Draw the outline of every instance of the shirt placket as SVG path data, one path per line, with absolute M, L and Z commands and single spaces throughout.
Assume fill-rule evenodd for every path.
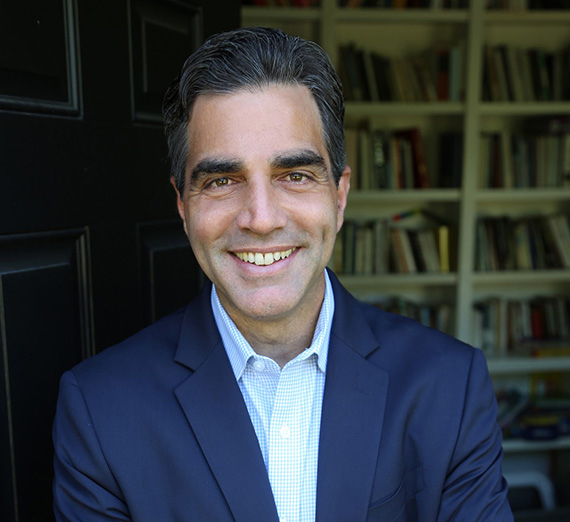
M 271 421 L 269 443 L 269 476 L 272 486 L 281 522 L 300 522 L 299 511 L 301 500 L 301 493 L 304 481 L 306 449 L 310 420 L 310 408 L 312 383 L 311 373 L 307 371 L 307 361 L 299 361 L 290 366 L 286 366 L 281 372 Z M 304 372 L 304 379 L 300 374 Z

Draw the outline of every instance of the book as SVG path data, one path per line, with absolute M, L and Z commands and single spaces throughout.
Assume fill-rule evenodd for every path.
M 389 145 L 391 138 L 388 132 L 378 129 L 372 130 L 372 154 L 373 158 L 372 177 L 372 187 L 375 189 L 385 189 L 388 187 L 388 183 L 390 164 L 390 147 Z
M 362 60 L 363 64 L 364 76 L 366 80 L 367 85 L 368 99 L 372 102 L 376 103 L 380 101 L 379 92 L 379 88 L 377 82 L 377 74 L 375 70 L 375 66 L 371 52 L 367 50 L 362 50 Z
M 420 188 L 425 189 L 430 187 L 427 166 L 425 150 L 420 129 L 416 126 L 411 128 L 398 130 L 393 134 L 401 140 L 401 144 L 406 143 L 410 143 L 411 147 L 412 171 L 412 177 L 411 184 L 407 184 L 407 188 Z
M 391 247 L 390 251 L 393 264 L 396 272 L 403 273 L 408 273 L 408 268 L 402 240 L 402 236 L 398 228 L 393 227 L 390 229 L 391 241 Z
M 487 45 L 484 50 L 484 79 L 486 87 L 485 91 L 488 100 L 493 101 L 501 101 L 501 93 L 499 87 L 499 83 L 498 74 L 496 68 L 497 66 L 495 60 L 493 47 Z
M 525 101 L 525 98 L 523 88 L 523 74 L 520 68 L 519 61 L 517 57 L 517 49 L 510 45 L 503 46 L 504 60 L 507 67 L 507 72 L 508 84 L 510 87 L 510 98 L 512 101 L 521 102 Z
M 560 160 L 561 168 L 561 182 L 563 186 L 570 186 L 570 131 L 564 133 L 561 137 L 560 152 L 561 156 Z
M 364 87 L 361 72 L 358 61 L 356 44 L 350 43 L 345 45 L 341 45 L 339 49 L 339 55 L 342 62 L 342 68 L 344 80 L 343 84 L 346 89 L 347 98 L 352 101 L 364 101 Z
M 501 131 L 500 134 L 501 159 L 502 161 L 501 165 L 502 171 L 502 187 L 507 188 L 514 188 L 514 176 L 511 141 L 511 134 L 507 131 Z
M 390 144 L 391 143 L 390 153 L 392 169 L 391 170 L 391 174 L 389 186 L 388 188 L 393 189 L 400 189 L 404 188 L 402 166 L 399 138 L 393 134 Z
M 395 227 L 401 238 L 401 242 L 405 259 L 405 264 L 407 268 L 406 272 L 411 273 L 415 273 L 418 271 L 410 239 L 410 235 L 406 229 Z
M 439 262 L 439 268 L 442 273 L 446 273 L 450 272 L 450 231 L 448 225 L 440 225 L 437 230 L 437 242 Z
M 390 61 L 391 60 L 373 51 L 369 53 L 372 64 L 375 77 L 375 81 L 377 89 L 377 93 L 379 101 L 390 101 L 394 100 L 390 79 Z
M 545 51 L 541 49 L 536 49 L 536 65 L 538 69 L 539 89 L 539 96 L 537 96 L 537 99 L 545 101 L 550 101 L 552 98 L 552 94 L 550 80 L 547 63 L 547 56 Z
M 527 51 L 521 48 L 516 48 L 516 54 L 518 63 L 518 67 L 521 75 L 522 88 L 524 101 L 530 101 L 528 102 L 536 101 L 532 78 L 531 67 Z
M 449 50 L 449 101 L 460 101 L 460 86 L 461 64 L 462 57 L 461 56 L 461 49 L 459 45 L 454 45 Z
M 374 225 L 374 246 L 375 250 L 374 255 L 374 273 L 379 274 L 383 274 L 388 273 L 389 269 L 390 243 L 390 233 L 387 220 L 377 220 Z
M 440 172 L 439 186 L 443 188 L 459 188 L 461 184 L 462 172 L 463 146 L 463 134 L 459 132 L 443 132 L 439 137 L 438 150 L 439 148 L 439 174 Z
M 492 48 L 492 54 L 495 72 L 497 79 L 499 97 L 497 101 L 501 101 L 503 102 L 511 100 L 510 88 L 508 83 L 506 62 L 505 61 L 505 54 L 503 51 L 504 46 L 497 46 Z
M 419 83 L 421 91 L 421 100 L 429 102 L 433 102 L 438 100 L 437 91 L 433 75 L 432 75 L 428 66 L 429 60 L 429 56 L 422 56 L 412 57 L 411 62 Z
M 433 273 L 440 272 L 441 270 L 441 266 L 438 245 L 436 245 L 436 236 L 433 228 L 426 228 L 418 231 L 418 237 L 420 244 L 425 266 L 425 271 Z
M 436 50 L 437 60 L 437 67 L 436 88 L 439 101 L 449 101 L 450 67 L 450 53 L 449 48 L 440 48 Z

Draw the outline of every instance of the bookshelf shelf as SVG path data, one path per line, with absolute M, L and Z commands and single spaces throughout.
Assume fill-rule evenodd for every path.
M 460 198 L 460 191 L 457 189 L 403 189 L 399 190 L 353 191 L 349 194 L 350 201 L 356 205 L 364 205 L 394 203 L 404 203 L 417 204 L 427 202 L 458 202 Z
M 443 10 L 435 9 L 431 10 L 421 9 L 398 9 L 376 8 L 360 8 L 356 9 L 344 8 L 340 8 L 336 10 L 336 18 L 339 23 L 348 22 L 355 23 L 359 22 L 368 23 L 386 24 L 393 23 L 411 23 L 432 24 L 436 23 L 457 24 L 465 24 L 468 20 L 468 12 L 465 10 Z
M 565 102 L 545 101 L 540 103 L 524 102 L 482 102 L 480 105 L 480 111 L 482 116 L 518 116 L 522 117 L 533 116 L 541 116 L 567 114 L 570 113 L 570 102 Z
M 484 14 L 484 25 L 491 25 L 496 24 L 501 25 L 534 24 L 559 24 L 561 25 L 570 23 L 570 12 L 567 10 L 549 10 L 545 11 L 537 10 L 528 11 L 502 10 L 488 11 Z
M 570 270 L 539 270 L 478 272 L 474 273 L 473 278 L 473 284 L 478 287 L 491 286 L 496 288 L 511 285 L 530 284 L 535 285 L 551 283 L 566 283 L 570 282 Z
M 346 275 L 340 276 L 340 281 L 353 291 L 357 292 L 380 291 L 384 293 L 394 291 L 403 288 L 435 286 L 454 286 L 457 282 L 457 273 L 435 273 L 429 274 L 425 273 L 413 274 L 407 274 L 389 273 L 391 274 L 366 276 Z
M 570 371 L 570 358 L 566 357 L 545 357 L 541 358 L 519 357 L 488 357 L 487 363 L 490 374 L 494 376 L 501 376 L 522 374 L 526 374 L 536 372 L 561 372 Z
M 364 118 L 404 115 L 422 116 L 423 115 L 433 116 L 442 115 L 462 115 L 465 111 L 465 104 L 460 102 L 431 102 L 427 103 L 421 102 L 408 103 L 400 102 L 373 103 L 369 102 L 346 102 L 346 112 L 347 118 L 364 117 Z
M 566 450 L 570 449 L 570 437 L 561 437 L 557 439 L 545 441 L 535 441 L 519 439 L 505 439 L 503 442 L 503 448 L 505 453 L 523 453 L 553 451 Z
M 535 203 L 543 201 L 546 202 L 570 200 L 570 187 L 561 187 L 563 188 L 543 189 L 545 188 L 522 189 L 483 189 L 478 191 L 474 195 L 475 200 L 479 203 L 492 202 L 524 202 Z
M 242 20 L 248 23 L 257 22 L 264 22 L 269 20 L 280 21 L 294 21 L 299 20 L 320 22 L 322 14 L 320 9 L 316 7 L 304 8 L 283 8 L 261 7 L 242 7 Z

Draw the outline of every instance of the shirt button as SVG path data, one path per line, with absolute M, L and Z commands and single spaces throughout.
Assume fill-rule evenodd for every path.
M 259 360 L 256 360 L 253 362 L 253 366 L 256 371 L 263 371 L 265 368 L 265 364 L 263 361 Z
M 288 425 L 286 424 L 285 424 L 281 427 L 280 432 L 280 434 L 282 438 L 287 438 L 291 435 L 291 431 Z

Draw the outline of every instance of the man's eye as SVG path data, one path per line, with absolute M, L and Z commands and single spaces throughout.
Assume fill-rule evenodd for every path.
M 297 172 L 293 172 L 288 174 L 288 177 L 290 181 L 297 182 L 301 182 L 306 180 L 307 176 L 304 174 Z
M 210 184 L 212 186 L 217 187 L 221 187 L 226 186 L 230 184 L 230 179 L 226 177 L 221 177 L 213 180 Z

